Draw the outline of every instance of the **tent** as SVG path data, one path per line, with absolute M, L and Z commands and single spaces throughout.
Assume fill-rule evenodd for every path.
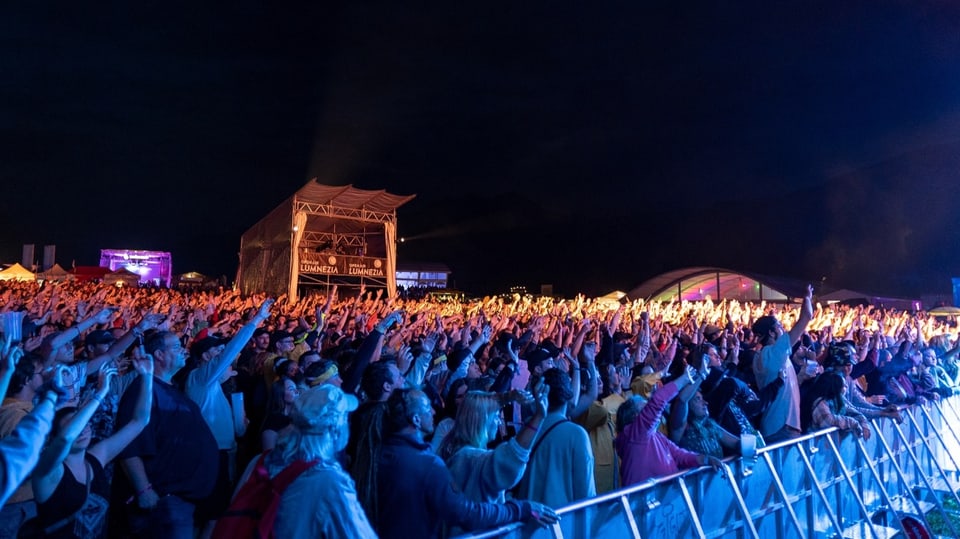
M 50 281 L 62 281 L 69 278 L 69 273 L 56 262 L 53 266 L 44 272 L 38 274 L 37 278 Z
M 121 268 L 113 272 L 108 273 L 103 276 L 103 284 L 107 285 L 128 286 L 137 287 L 140 281 L 140 275 L 124 268 Z
M 110 272 L 108 268 L 96 266 L 76 266 L 70 273 L 73 275 L 75 280 L 80 281 L 93 281 L 102 279 L 106 274 Z
M 35 274 L 28 270 L 18 263 L 14 263 L 14 264 L 0 272 L 0 280 L 34 281 L 36 278 Z

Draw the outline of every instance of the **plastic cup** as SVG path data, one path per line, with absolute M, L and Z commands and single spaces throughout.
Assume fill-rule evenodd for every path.
M 741 452 L 741 456 L 746 459 L 751 459 L 756 457 L 756 436 L 753 434 L 743 433 L 740 438 Z
M 22 338 L 22 323 L 25 313 L 22 311 L 13 311 L 11 312 L 0 313 L 0 329 L 5 337 L 9 337 L 12 343 L 19 343 Z

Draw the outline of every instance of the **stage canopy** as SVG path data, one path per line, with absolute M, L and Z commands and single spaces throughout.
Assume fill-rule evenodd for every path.
M 351 186 L 331 186 L 320 184 L 314 178 L 247 231 L 241 238 L 240 261 L 237 283 L 243 293 L 265 292 L 272 295 L 287 293 L 290 298 L 297 298 L 301 287 L 325 287 L 334 284 L 349 286 L 385 287 L 389 296 L 396 295 L 396 209 L 415 197 L 390 194 L 383 190 L 365 190 Z

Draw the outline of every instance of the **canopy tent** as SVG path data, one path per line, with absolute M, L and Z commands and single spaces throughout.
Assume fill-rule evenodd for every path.
M 871 305 L 904 310 L 919 310 L 921 305 L 920 300 L 908 298 L 898 298 L 879 296 L 848 289 L 837 289 L 817 295 L 816 300 L 827 304 L 840 303 L 851 305 Z
M 106 274 L 110 272 L 109 268 L 96 266 L 77 266 L 70 271 L 76 281 L 93 281 L 102 279 Z
M 241 238 L 238 284 L 243 293 L 265 292 L 276 295 L 285 293 L 292 299 L 298 298 L 299 286 L 319 286 L 331 284 L 385 286 L 390 297 L 396 296 L 396 208 L 415 197 L 390 194 L 383 190 L 365 190 L 351 186 L 331 186 L 320 184 L 314 178 L 247 231 Z
M 38 278 L 49 281 L 58 281 L 67 280 L 70 275 L 65 269 L 58 264 L 55 263 L 51 268 L 37 275 Z
M 14 263 L 14 264 L 0 272 L 0 280 L 8 280 L 31 281 L 36 279 L 35 274 L 18 263 Z
M 118 285 L 137 287 L 140 281 L 140 275 L 125 268 L 121 268 L 117 270 L 104 275 L 102 281 L 105 285 Z

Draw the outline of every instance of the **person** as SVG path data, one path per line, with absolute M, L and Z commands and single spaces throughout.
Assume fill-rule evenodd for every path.
M 387 412 L 385 418 L 385 436 L 379 451 L 375 476 L 376 500 L 372 508 L 366 508 L 374 524 L 375 529 L 382 539 L 417 537 L 423 539 L 440 538 L 443 525 L 459 527 L 468 531 L 494 527 L 517 521 L 532 522 L 543 525 L 553 524 L 559 519 L 552 509 L 535 502 L 518 500 L 512 500 L 499 504 L 472 501 L 454 488 L 454 483 L 449 470 L 424 440 L 424 435 L 432 434 L 434 413 L 428 397 L 421 390 L 401 389 L 393 392 L 387 402 Z
M 149 336 L 145 343 L 145 351 L 154 358 L 153 406 L 149 425 L 120 453 L 122 474 L 115 474 L 111 495 L 111 532 L 121 536 L 194 539 L 194 515 L 196 503 L 206 498 L 215 488 L 219 467 L 219 454 L 216 440 L 196 403 L 185 395 L 172 384 L 173 375 L 185 366 L 186 354 L 178 335 L 168 331 L 161 331 Z M 123 396 L 119 406 L 118 423 L 124 423 L 132 417 L 140 392 L 145 390 L 142 383 L 133 385 Z
M 43 396 L 44 382 L 43 358 L 34 352 L 23 355 L 12 369 L 7 367 L 8 377 L 7 390 L 0 411 L 0 439 L 4 439 L 15 431 L 19 423 L 31 413 L 34 408 L 35 398 Z M 31 481 L 19 482 L 13 493 L 7 498 L 7 502 L 0 510 L 0 538 L 14 536 L 22 523 L 36 515 L 36 507 Z M 69 381 L 69 375 L 64 371 Z
M 334 539 L 377 538 L 358 500 L 353 480 L 343 471 L 335 455 L 345 447 L 349 433 L 347 417 L 358 405 L 356 398 L 328 383 L 304 390 L 294 401 L 291 414 L 291 427 L 280 436 L 274 450 L 267 452 L 264 461 L 270 477 L 274 477 L 295 461 L 318 461 L 298 477 L 282 493 L 273 529 L 275 537 Z M 257 462 L 253 460 L 246 469 L 239 484 L 243 485 L 250 477 Z
M 589 437 L 583 427 L 568 420 L 566 413 L 568 404 L 573 395 L 570 376 L 556 367 L 545 371 L 542 378 L 549 388 L 548 399 L 548 413 L 542 424 L 534 442 L 526 471 L 516 489 L 517 497 L 536 501 L 552 507 L 561 507 L 577 500 L 595 496 L 596 488 L 594 477 L 594 459 Z
M 117 370 L 106 365 L 100 368 L 97 390 L 91 399 L 80 408 L 67 407 L 58 411 L 55 417 L 52 437 L 33 476 L 32 481 L 38 512 L 38 526 L 47 538 L 104 538 L 110 487 L 108 478 L 104 469 L 143 429 L 149 421 L 152 402 L 153 360 L 148 356 L 134 360 L 133 366 L 143 381 L 144 390 L 140 393 L 132 419 L 107 438 L 91 446 L 92 430 L 88 422 L 110 390 L 110 379 L 117 374 Z
M 0 438 L 0 507 L 0 538 L 15 537 L 21 525 L 28 519 L 36 515 L 36 507 L 32 500 L 32 487 L 30 503 L 7 503 L 25 481 L 36 465 L 43 445 L 51 427 L 54 414 L 60 396 L 66 394 L 63 378 L 66 371 L 66 367 L 60 367 L 48 373 L 49 383 L 43 382 L 33 391 L 38 398 L 37 403 L 18 419 L 11 429 Z M 28 364 L 29 376 L 17 375 L 18 367 L 22 364 L 23 352 L 21 348 L 12 345 L 10 337 L 5 335 L 3 345 L 0 349 L 0 389 L 6 390 L 12 379 L 19 378 L 13 383 L 22 384 L 41 375 L 34 375 L 34 365 L 38 365 L 41 360 L 37 355 L 35 361 Z
M 268 298 L 262 302 L 256 314 L 228 340 L 209 336 L 195 343 L 192 352 L 198 363 L 185 376 L 185 393 L 198 406 L 202 418 L 217 442 L 218 454 L 217 480 L 213 491 L 197 505 L 197 517 L 200 522 L 206 522 L 201 537 L 210 537 L 216 520 L 228 505 L 233 486 L 237 448 L 236 438 L 245 434 L 246 425 L 236 425 L 234 413 L 221 385 L 236 374 L 233 364 L 257 328 L 269 318 L 273 300 Z
M 813 316 L 812 300 L 813 286 L 808 284 L 797 321 L 789 332 L 785 332 L 780 322 L 772 315 L 761 316 L 752 326 L 752 332 L 762 348 L 752 364 L 757 386 L 761 391 L 778 377 L 783 379 L 785 385 L 779 396 L 770 403 L 760 419 L 760 431 L 766 443 L 770 444 L 800 436 L 802 431 L 800 416 L 800 395 L 798 378 L 790 359 L 792 348 L 801 338 Z
M 666 436 L 658 430 L 660 419 L 668 403 L 676 397 L 681 389 L 696 382 L 699 375 L 695 369 L 688 367 L 684 374 L 653 392 L 649 401 L 639 396 L 634 396 L 629 399 L 618 409 L 617 416 L 618 434 L 615 441 L 617 453 L 621 460 L 621 482 L 624 487 L 642 482 L 652 478 L 673 474 L 683 469 L 706 465 L 720 467 L 720 461 L 715 457 L 696 453 L 680 448 Z
M 593 401 L 589 409 L 574 420 L 588 431 L 594 456 L 594 474 L 597 494 L 602 494 L 619 488 L 619 463 L 614 448 L 616 410 L 625 402 L 619 370 L 614 363 L 608 363 L 601 369 L 605 377 L 599 385 L 601 389 L 600 399 Z
M 886 400 L 883 396 L 867 397 L 855 380 L 854 371 L 855 365 L 863 371 L 869 372 L 876 369 L 875 365 L 870 358 L 877 350 L 871 350 L 865 359 L 858 364 L 856 362 L 856 352 L 853 345 L 845 342 L 833 343 L 828 346 L 822 361 L 825 372 L 833 371 L 841 374 L 844 378 L 846 387 L 843 399 L 847 407 L 869 419 L 877 419 L 883 417 L 888 417 L 900 424 L 903 420 L 897 405 L 879 406 L 870 400 L 882 403 Z
M 832 370 L 823 373 L 815 380 L 809 392 L 804 396 L 802 420 L 807 431 L 814 431 L 831 427 L 836 427 L 842 432 L 850 432 L 867 440 L 872 436 L 866 417 L 848 405 L 844 396 L 847 389 L 846 381 L 842 373 Z
M 297 385 L 289 378 L 285 377 L 275 383 L 271 391 L 270 404 L 261 434 L 261 444 L 264 450 L 271 450 L 275 448 L 277 440 L 281 432 L 291 424 L 291 413 L 294 402 L 301 392 Z
M 525 470 L 531 445 L 547 413 L 547 398 L 549 387 L 541 381 L 536 388 L 533 397 L 536 411 L 519 434 L 489 450 L 487 445 L 495 439 L 502 424 L 501 410 L 505 404 L 497 394 L 480 391 L 468 392 L 457 414 L 453 430 L 442 442 L 439 453 L 449 469 L 457 487 L 469 500 L 501 503 L 505 501 L 505 491 L 515 486 Z
M 724 454 L 735 454 L 739 452 L 739 446 L 740 438 L 724 429 L 710 417 L 708 407 L 700 391 L 696 391 L 685 405 L 675 406 L 671 413 L 675 412 L 679 415 L 687 415 L 677 425 L 671 424 L 670 439 L 680 447 L 689 451 L 718 458 L 723 458 Z M 680 400 L 676 399 L 675 403 L 679 404 Z

